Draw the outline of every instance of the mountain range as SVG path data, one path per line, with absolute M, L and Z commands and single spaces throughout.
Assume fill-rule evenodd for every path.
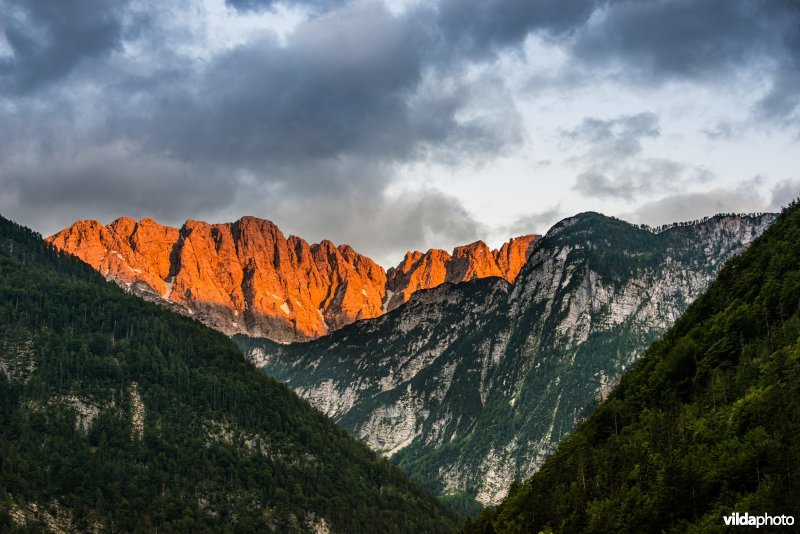
M 605 400 L 576 429 L 528 481 L 512 484 L 508 495 L 499 506 L 486 509 L 475 522 L 469 520 L 462 530 L 467 533 L 596 532 L 784 532 L 796 531 L 800 508 L 800 294 L 800 204 L 796 200 L 743 254 L 728 261 L 708 290 L 697 299 L 663 337 L 651 345 Z
M 712 281 L 724 262 L 740 253 L 776 219 L 774 214 L 720 216 L 656 229 L 640 227 L 594 213 L 585 213 L 559 222 L 543 237 L 532 235 L 515 238 L 493 252 L 482 241 L 447 251 L 409 252 L 399 265 L 387 271 L 350 247 L 325 241 L 311 245 L 296 236 L 285 237 L 272 222 L 247 216 L 227 225 L 188 221 L 179 229 L 121 217 L 106 227 L 95 221 L 79 221 L 47 240 L 58 249 L 76 255 L 129 292 L 160 303 L 232 336 L 251 362 L 289 386 L 371 448 L 383 454 L 457 510 L 469 514 L 504 499 L 513 481 L 530 477 L 583 418 L 610 393 L 622 375 Z
M 316 338 L 359 320 L 377 317 L 402 305 L 418 290 L 485 277 L 500 277 L 512 283 L 528 258 L 535 235 L 517 237 L 493 251 L 482 241 L 458 247 L 450 255 L 447 251 L 409 252 L 398 266 L 387 270 L 347 245 L 336 246 L 328 240 L 313 245 L 296 236 L 286 237 L 273 222 L 252 217 L 244 217 L 234 223 L 214 224 L 189 220 L 180 229 L 161 225 L 149 219 L 120 218 L 106 226 L 92 220 L 79 221 L 47 239 L 57 248 L 75 255 L 124 288 L 144 298 L 169 305 L 175 311 L 195 317 L 205 324 L 229 335 L 241 333 L 285 343 Z
M 496 276 L 414 293 L 407 304 L 381 317 L 359 322 L 310 342 L 285 345 L 238 335 L 235 340 L 255 364 L 285 383 L 376 451 L 380 451 L 430 489 L 469 508 L 472 501 L 492 505 L 504 497 L 513 480 L 529 477 L 594 405 L 606 397 L 622 375 L 655 339 L 668 329 L 692 301 L 707 288 L 725 261 L 741 252 L 774 221 L 775 215 L 721 216 L 653 231 L 590 212 L 563 220 L 532 245 L 530 257 L 513 284 Z
M 123 291 L 82 262 L 56 250 L 31 231 L 0 217 L 0 532 L 230 532 L 453 532 L 458 518 L 396 468 L 359 443 L 283 385 L 252 368 L 227 336 Z
M 162 306 L 223 326 L 253 364 L 284 382 L 374 450 L 381 453 L 453 507 L 469 514 L 496 502 L 462 527 L 466 532 L 712 530 L 733 510 L 800 513 L 793 489 L 797 471 L 797 398 L 798 281 L 796 264 L 800 207 L 794 206 L 780 215 L 724 215 L 652 230 L 590 212 L 563 220 L 541 238 L 526 235 L 493 252 L 481 242 L 447 252 L 408 253 L 401 264 L 387 272 L 349 247 L 285 238 L 270 222 L 248 217 L 225 226 L 188 221 L 179 231 L 150 221 L 80 222 L 44 242 L 35 233 L 0 219 L 0 389 L 1 417 L 0 527 L 59 531 L 145 528 L 209 530 L 231 523 L 242 529 L 300 532 L 453 531 L 458 518 L 387 462 L 347 435 L 285 387 L 246 363 L 229 339 Z M 247 315 L 251 301 L 257 309 L 267 289 L 291 287 L 286 272 L 299 284 L 321 279 L 337 297 L 326 302 L 325 332 L 299 334 L 296 316 L 289 330 L 266 314 Z M 371 318 L 349 312 L 351 288 L 379 288 L 380 313 Z M 230 326 L 245 317 L 273 333 L 275 340 L 245 335 Z M 220 313 L 239 297 L 244 308 Z M 71 246 L 92 268 L 70 258 Z M 163 305 L 145 303 L 115 286 Z

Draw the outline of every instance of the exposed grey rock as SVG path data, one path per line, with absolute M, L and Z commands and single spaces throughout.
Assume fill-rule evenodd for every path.
M 679 225 L 657 232 L 591 213 L 563 220 L 535 245 L 529 260 L 513 286 L 498 277 L 416 292 L 407 304 L 377 319 L 362 321 L 313 342 L 282 346 L 268 341 L 241 337 L 237 340 L 255 364 L 279 378 L 374 449 L 392 457 L 405 470 L 444 494 L 460 490 L 486 505 L 502 500 L 512 480 L 528 478 L 595 403 L 607 396 L 622 374 L 710 283 L 723 263 L 744 248 L 774 221 L 775 215 L 719 216 L 689 225 Z

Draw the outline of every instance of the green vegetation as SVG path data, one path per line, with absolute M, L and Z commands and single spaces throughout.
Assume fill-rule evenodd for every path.
M 335 532 L 445 532 L 454 530 L 455 517 L 401 472 L 357 442 L 285 387 L 247 364 L 231 340 L 195 322 L 128 295 L 76 259 L 58 254 L 30 231 L 0 217 L 0 532 L 13 528 L 38 531 L 49 525 L 67 530 L 150 531 L 308 531 L 325 523 Z
M 664 337 L 652 345 L 605 402 L 564 441 L 553 456 L 525 484 L 514 484 L 503 504 L 487 510 L 464 526 L 464 532 L 725 532 L 723 516 L 736 512 L 753 514 L 792 515 L 800 521 L 800 287 L 800 205 L 794 204 L 742 255 L 728 262 L 710 289 L 692 305 Z
M 440 500 L 444 505 L 460 514 L 462 517 L 469 518 L 476 516 L 483 510 L 484 506 L 468 495 L 464 492 L 458 491 L 451 491 L 440 496 Z
M 769 225 L 775 215 L 714 217 L 693 225 L 677 225 L 655 232 L 595 213 L 584 213 L 561 222 L 542 239 L 513 287 L 499 279 L 483 279 L 424 292 L 425 302 L 415 300 L 380 318 L 359 322 L 310 342 L 284 345 L 238 335 L 235 339 L 244 352 L 261 354 L 265 372 L 299 390 L 313 392 L 316 401 L 338 410 L 331 415 L 356 437 L 381 436 L 370 443 L 377 448 L 391 449 L 405 440 L 410 427 L 418 434 L 391 457 L 391 461 L 435 494 L 446 495 L 459 488 L 462 496 L 444 500 L 460 513 L 472 512 L 504 491 L 514 478 L 525 479 L 597 404 L 599 398 L 672 323 L 713 279 L 724 261 L 743 248 L 741 239 Z

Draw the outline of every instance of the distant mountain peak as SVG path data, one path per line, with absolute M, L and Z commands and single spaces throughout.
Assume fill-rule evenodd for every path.
M 391 295 L 386 305 L 388 311 L 395 309 L 409 300 L 412 294 L 421 289 L 429 289 L 445 283 L 459 283 L 480 278 L 501 277 L 512 284 L 530 255 L 532 244 L 539 236 L 532 234 L 513 238 L 496 250 L 490 250 L 487 244 L 481 240 L 465 245 L 455 247 L 452 254 L 440 249 L 431 249 L 424 253 L 417 251 L 409 251 L 397 268 L 387 271 L 387 294 Z
M 430 261 L 435 254 L 411 254 L 389 278 L 411 285 L 445 281 L 433 290 L 415 292 L 408 304 L 382 317 L 358 323 L 307 344 L 279 346 L 262 340 L 236 338 L 253 362 L 282 380 L 326 414 L 425 483 L 444 494 L 463 492 L 486 505 L 496 503 L 505 495 L 512 480 L 528 477 L 585 413 L 586 408 L 607 396 L 624 370 L 634 363 L 647 345 L 668 328 L 693 299 L 707 287 L 724 261 L 740 253 L 775 220 L 775 215 L 717 217 L 656 231 L 590 212 L 562 221 L 542 239 L 511 241 L 504 254 L 531 255 L 512 285 L 492 277 L 453 286 L 447 283 L 448 268 Z M 482 245 L 467 245 L 459 250 L 477 249 L 489 262 Z
M 455 283 L 495 275 L 513 281 L 527 258 L 528 247 L 536 236 L 524 236 L 513 239 L 494 252 L 482 241 L 456 248 L 452 255 L 442 250 L 432 249 L 427 252 L 409 252 L 399 266 L 386 272 L 382 267 L 347 244 L 336 245 L 327 238 L 314 245 L 297 236 L 286 237 L 273 221 L 244 215 L 232 223 L 213 224 L 198 220 L 188 220 L 179 228 L 162 225 L 148 218 L 138 220 L 122 216 L 106 226 L 94 220 L 79 221 L 47 239 L 59 249 L 72 253 L 123 287 L 147 299 L 169 304 L 175 310 L 194 317 L 227 334 L 244 333 L 283 342 L 312 339 L 361 319 L 376 317 L 401 305 L 417 290 L 431 288 L 446 282 Z

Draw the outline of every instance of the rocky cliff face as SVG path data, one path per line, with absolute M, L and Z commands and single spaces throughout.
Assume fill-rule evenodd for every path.
M 279 341 L 314 338 L 359 319 L 381 315 L 386 281 L 383 269 L 348 246 L 335 246 L 329 241 L 311 245 L 296 236 L 285 237 L 272 222 L 245 216 L 235 223 L 213 224 L 189 220 L 179 229 L 162 226 L 148 219 L 138 221 L 122 218 L 105 227 L 94 221 L 81 221 L 48 239 L 58 248 L 75 254 L 115 282 L 148 299 L 168 302 L 174 307 L 227 334 L 242 332 Z
M 213 224 L 188 220 L 180 229 L 163 226 L 149 219 L 135 220 L 121 217 L 106 227 L 95 221 L 80 221 L 47 239 L 55 246 L 79 257 L 107 277 L 139 296 L 168 304 L 177 311 L 189 315 L 226 334 L 244 333 L 281 342 L 313 339 L 361 319 L 374 318 L 406 301 L 413 292 L 449 281 L 457 282 L 485 276 L 500 276 L 512 281 L 524 262 L 533 235 L 511 240 L 498 251 L 490 251 L 482 241 L 456 249 L 452 256 L 442 251 L 409 254 L 399 268 L 390 270 L 389 279 L 381 266 L 346 245 L 336 246 L 328 240 L 313 245 L 296 236 L 286 237 L 272 222 L 252 217 L 245 217 L 233 223 Z M 411 259 L 433 258 L 427 267 Z
M 485 504 L 499 502 L 514 479 L 528 478 L 592 405 L 609 394 L 619 377 L 708 285 L 724 261 L 742 250 L 774 220 L 774 215 L 717 217 L 695 224 L 678 226 L 656 233 L 590 212 L 562 221 L 533 246 L 532 254 L 513 285 L 494 277 L 455 286 L 447 284 L 414 294 L 405 306 L 374 320 L 361 322 L 314 342 L 285 346 L 243 337 L 236 338 L 251 360 L 282 380 L 369 445 L 388 455 L 408 472 L 442 494 L 463 493 Z M 441 274 L 413 255 L 405 259 L 442 280 Z
M 433 249 L 424 254 L 420 252 L 408 252 L 399 266 L 388 271 L 387 292 L 388 297 L 386 308 L 390 311 L 407 302 L 413 293 L 421 289 L 431 289 L 446 282 L 454 284 L 479 278 L 499 277 L 513 283 L 528 257 L 537 236 L 528 235 L 512 239 L 497 250 L 490 250 L 488 246 L 481 241 L 455 248 L 452 255 L 443 250 Z
M 284 533 L 418 532 L 448 534 L 455 532 L 457 517 L 397 470 L 392 468 L 281 384 L 255 371 L 228 337 L 120 291 L 79 260 L 56 253 L 35 233 L 0 216 L 0 443 L 3 467 L 0 471 L 0 532 L 46 532 L 50 533 L 162 531 L 225 532 L 235 523 L 238 531 Z M 140 238 L 153 237 L 152 247 L 162 247 L 163 233 L 141 230 Z

